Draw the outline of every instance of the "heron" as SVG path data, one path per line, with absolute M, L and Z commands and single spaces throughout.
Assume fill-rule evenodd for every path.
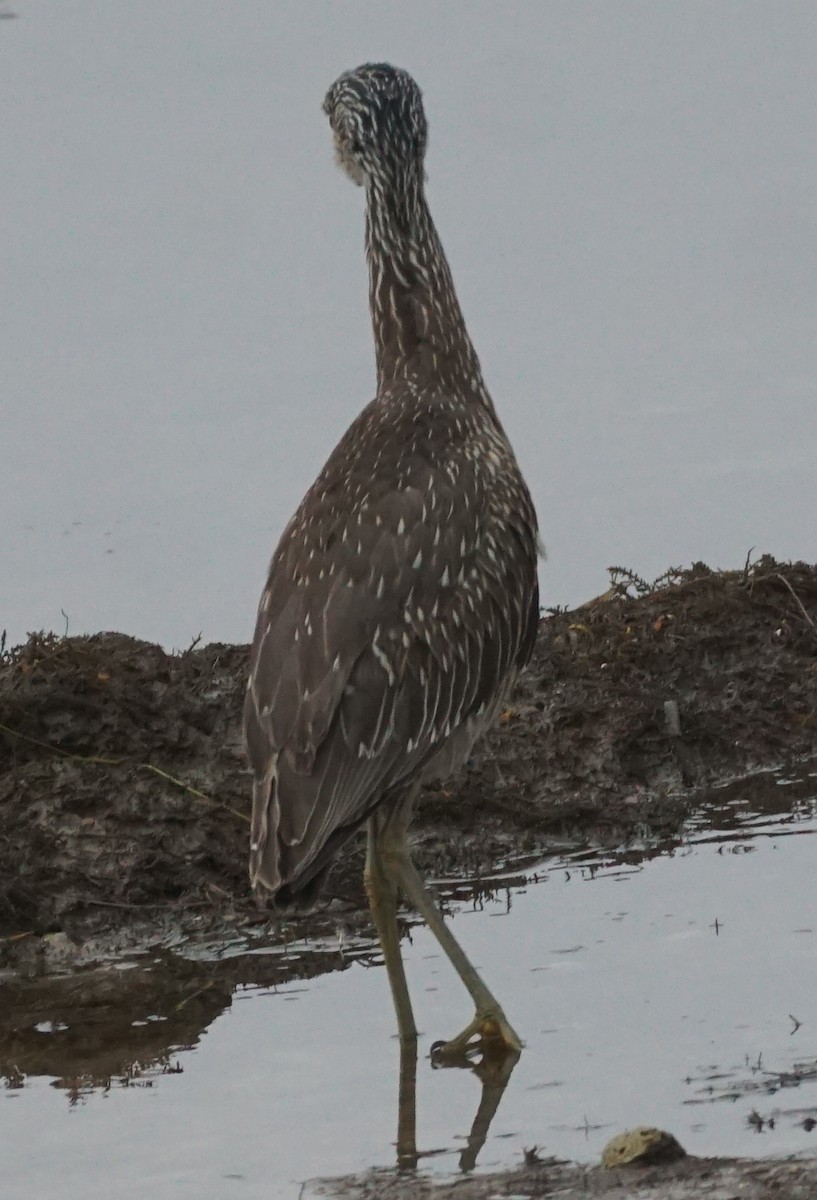
M 258 610 L 244 711 L 246 743 L 253 776 L 249 868 L 252 889 L 278 906 L 313 905 L 334 862 L 362 826 L 367 825 L 366 888 L 389 979 L 401 1038 L 416 1039 L 417 1033 L 399 943 L 398 904 L 402 896 L 426 922 L 471 995 L 475 1016 L 458 1035 L 438 1044 L 439 1054 L 454 1058 L 486 1045 L 518 1054 L 522 1044 L 504 1012 L 448 927 L 413 863 L 407 831 L 421 785 L 444 779 L 464 763 L 481 733 L 495 720 L 533 649 L 539 618 L 537 572 L 538 542 L 536 509 L 486 387 L 426 197 L 424 162 L 428 132 L 421 91 L 410 74 L 387 63 L 366 63 L 339 76 L 324 99 L 339 166 L 365 191 L 365 243 L 376 366 L 376 395 L 348 428 L 290 520 L 275 550 Z

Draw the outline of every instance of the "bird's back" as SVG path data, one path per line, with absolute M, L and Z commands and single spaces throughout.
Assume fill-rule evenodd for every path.
M 274 556 L 259 610 L 245 711 L 249 758 L 255 774 L 251 866 L 254 882 L 284 898 L 308 887 L 328 866 L 338 849 L 377 805 L 403 792 L 413 780 L 443 772 L 460 762 L 530 654 L 538 618 L 536 515 L 512 451 L 491 407 L 451 390 L 424 389 L 410 380 L 387 387 L 352 423 L 287 527 Z

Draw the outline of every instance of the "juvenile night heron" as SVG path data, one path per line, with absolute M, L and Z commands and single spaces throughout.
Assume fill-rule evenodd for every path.
M 479 734 L 493 721 L 533 648 L 538 619 L 537 524 L 532 501 L 484 383 L 423 190 L 427 127 L 419 88 L 407 72 L 385 64 L 366 64 L 339 77 L 324 100 L 340 165 L 366 191 L 366 243 L 378 392 L 345 433 L 284 531 L 274 555 L 258 611 L 245 709 L 246 739 L 254 777 L 250 861 L 251 884 L 281 904 L 310 902 L 318 895 L 334 860 L 362 824 L 368 821 L 367 888 L 386 962 L 402 1038 L 417 1037 L 397 939 L 397 891 L 425 918 L 471 994 L 477 1015 L 463 1032 L 442 1047 L 455 1056 L 476 1043 L 519 1050 L 519 1038 L 442 919 L 411 861 L 406 829 L 422 782 L 445 777 L 465 760 Z

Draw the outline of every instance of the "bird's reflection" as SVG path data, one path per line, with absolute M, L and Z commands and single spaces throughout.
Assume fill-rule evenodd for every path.
M 459 1157 L 459 1171 L 469 1172 L 475 1167 L 478 1156 L 486 1141 L 490 1127 L 520 1055 L 518 1051 L 505 1048 L 495 1049 L 488 1043 L 482 1043 L 472 1052 L 453 1058 L 436 1056 L 432 1048 L 432 1066 L 442 1068 L 457 1068 L 469 1070 L 479 1079 L 481 1087 L 480 1098 L 465 1145 Z M 413 1172 L 424 1155 L 417 1147 L 416 1128 L 416 1089 L 418 1054 L 418 1040 L 416 1036 L 401 1038 L 400 1043 L 400 1056 L 397 1133 L 397 1167 L 399 1172 Z

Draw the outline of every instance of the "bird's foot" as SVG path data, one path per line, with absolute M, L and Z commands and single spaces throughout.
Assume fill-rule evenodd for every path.
M 522 1049 L 521 1041 L 500 1009 L 476 1014 L 468 1026 L 457 1036 L 447 1041 L 438 1041 L 431 1046 L 431 1058 L 433 1066 L 466 1066 L 473 1067 L 475 1058 L 496 1060 L 512 1056 L 517 1059 Z

